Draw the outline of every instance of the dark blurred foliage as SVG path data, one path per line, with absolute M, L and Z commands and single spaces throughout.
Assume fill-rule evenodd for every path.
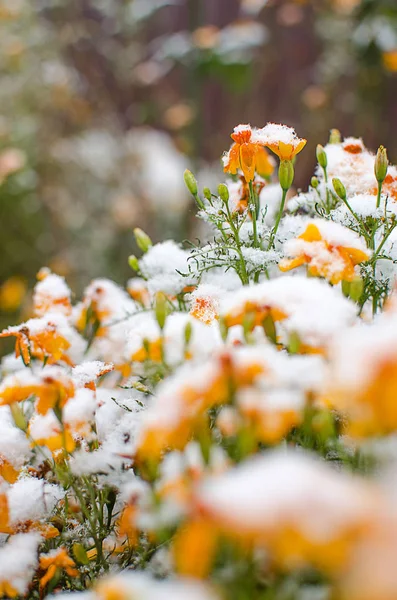
M 15 310 L 38 269 L 44 264 L 65 275 L 77 291 L 94 276 L 109 276 L 122 282 L 130 275 L 125 257 L 134 250 L 131 228 L 140 225 L 156 239 L 173 236 L 180 240 L 192 233 L 192 207 L 183 187 L 182 173 L 185 166 L 193 166 L 201 175 L 201 183 L 214 182 L 221 175 L 219 156 L 229 146 L 231 128 L 243 121 L 261 127 L 269 120 L 294 126 L 299 136 L 308 138 L 308 146 L 299 158 L 297 186 L 306 186 L 314 165 L 315 143 L 326 143 L 330 127 L 338 127 L 344 135 L 362 136 L 369 147 L 386 144 L 391 160 L 397 161 L 397 4 L 396 0 L 49 0 L 1 0 L 0 5 L 0 178 L 3 182 L 0 191 L 0 290 L 1 324 L 15 319 Z

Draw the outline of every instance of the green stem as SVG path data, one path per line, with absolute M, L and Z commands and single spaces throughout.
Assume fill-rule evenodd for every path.
M 377 197 L 376 208 L 379 208 L 380 204 L 381 197 L 382 187 L 383 182 L 378 182 L 378 190 Z
M 289 190 L 283 189 L 283 191 L 281 203 L 279 211 L 277 215 L 276 221 L 271 235 L 268 247 L 269 251 L 272 247 L 274 243 L 275 236 L 276 236 L 281 219 L 284 209 L 286 199 L 287 191 Z
M 327 168 L 325 167 L 323 167 L 324 176 L 326 191 L 326 211 L 329 215 L 330 209 L 330 199 L 328 185 L 328 177 Z
M 233 233 L 234 238 L 236 245 L 236 249 L 239 256 L 242 271 L 239 275 L 243 285 L 248 285 L 249 281 L 248 273 L 247 273 L 245 261 L 241 249 L 241 245 L 238 232 L 235 227 L 228 203 L 226 203 L 226 208 L 228 219 L 229 224 Z
M 254 190 L 252 181 L 249 181 L 249 193 L 251 212 L 253 227 L 254 247 L 259 248 L 259 243 L 257 231 L 257 221 L 259 214 L 259 200 L 256 195 Z

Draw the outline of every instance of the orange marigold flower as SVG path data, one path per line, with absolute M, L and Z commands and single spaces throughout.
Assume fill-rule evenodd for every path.
M 272 123 L 268 123 L 263 129 L 259 130 L 257 135 L 262 141 L 262 143 L 278 156 L 281 161 L 291 161 L 305 146 L 308 140 L 297 137 L 295 130 L 287 126 Z
M 356 277 L 355 268 L 357 264 L 367 261 L 370 257 L 370 252 L 361 238 L 350 230 L 336 223 L 319 219 L 315 219 L 308 224 L 306 230 L 297 238 L 286 242 L 284 249 L 286 254 L 292 257 L 291 259 L 283 259 L 279 264 L 280 271 L 285 272 L 307 263 L 310 275 L 323 277 L 333 284 L 343 281 L 351 282 Z
M 13 276 L 6 280 L 0 287 L 0 308 L 5 311 L 10 312 L 16 311 L 20 306 L 23 300 L 27 290 L 26 280 L 19 276 Z
M 70 348 L 70 343 L 59 331 L 56 323 L 50 320 L 32 319 L 18 326 L 7 328 L 0 333 L 0 338 L 10 337 L 12 336 L 16 337 L 16 345 L 15 349 L 16 357 L 21 356 L 25 364 L 29 364 L 32 357 L 45 361 L 50 365 L 62 360 L 68 364 L 72 364 L 70 359 L 65 353 Z
M 19 592 L 7 581 L 3 580 L 1 581 L 0 582 L 0 598 L 4 597 L 7 598 L 15 598 L 19 596 Z
M 138 533 L 136 525 L 137 509 L 133 504 L 128 504 L 123 510 L 116 524 L 116 528 L 118 536 L 123 538 L 124 536 L 128 541 L 129 546 L 135 546 L 138 542 Z
M 179 574 L 190 577 L 205 578 L 209 573 L 213 563 L 217 546 L 218 538 L 218 533 L 213 523 L 205 519 L 197 518 L 186 524 L 176 535 L 173 546 L 173 551 L 176 569 Z
M 246 182 L 254 180 L 255 171 L 266 177 L 271 175 L 274 169 L 274 164 L 264 148 L 264 144 L 256 138 L 256 130 L 252 129 L 250 125 L 240 125 L 235 128 L 231 136 L 234 142 L 228 153 L 223 156 L 224 171 L 232 174 L 236 174 L 238 169 L 242 169 Z
M 0 386 L 0 405 L 9 405 L 13 403 L 22 401 L 34 395 L 37 399 L 36 409 L 39 414 L 43 415 L 56 406 L 60 408 L 64 407 L 69 398 L 74 396 L 75 388 L 72 380 L 63 373 L 59 371 L 59 367 L 51 367 L 40 375 L 34 375 L 29 372 L 25 371 L 18 372 L 5 378 Z
M 65 282 L 64 278 L 51 272 L 48 268 L 42 268 L 37 275 L 38 282 L 35 287 L 33 297 L 34 311 L 37 316 L 42 316 L 49 312 L 55 312 L 63 314 L 67 316 L 71 314 L 72 310 L 71 299 L 71 292 Z
M 15 483 L 18 477 L 18 470 L 15 469 L 13 465 L 2 456 L 0 454 L 0 479 L 1 477 L 10 484 Z
M 40 587 L 44 588 L 56 573 L 58 569 L 64 570 L 69 577 L 77 577 L 79 573 L 75 566 L 75 562 L 69 556 L 65 548 L 62 547 L 45 555 L 40 556 L 39 566 L 41 570 L 46 571 L 45 575 L 42 576 L 40 580 Z
M 397 49 L 395 49 L 383 53 L 382 56 L 384 67 L 389 71 L 394 73 L 397 72 Z

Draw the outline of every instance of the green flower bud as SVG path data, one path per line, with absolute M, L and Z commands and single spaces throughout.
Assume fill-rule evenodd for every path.
M 186 169 L 184 172 L 184 180 L 187 188 L 191 194 L 195 197 L 197 196 L 198 192 L 198 188 L 197 181 L 193 174 L 190 170 Z
M 375 163 L 375 167 L 374 169 L 376 178 L 379 183 L 383 183 L 384 179 L 385 180 L 388 168 L 388 164 L 387 149 L 382 146 L 380 146 L 377 152 Z
M 224 184 L 219 184 L 218 189 L 218 194 L 221 199 L 224 203 L 227 203 L 229 199 L 229 192 L 228 187 Z
M 263 319 L 262 324 L 265 333 L 267 337 L 272 343 L 277 344 L 277 335 L 275 323 L 270 313 Z
M 349 292 L 350 297 L 354 302 L 358 302 L 360 299 L 362 295 L 364 288 L 364 283 L 361 277 L 355 277 L 351 283 L 350 284 L 350 294 Z
M 192 335 L 192 324 L 190 321 L 186 324 L 184 332 L 185 345 L 186 347 L 189 345 Z
M 289 337 L 288 346 L 288 350 L 290 354 L 297 354 L 299 350 L 301 345 L 301 341 L 300 337 L 296 332 L 292 332 Z
M 282 189 L 286 191 L 290 188 L 293 182 L 294 178 L 294 168 L 291 160 L 281 160 L 278 173 L 279 177 L 279 181 Z
M 211 192 L 209 188 L 208 187 L 204 187 L 203 190 L 203 194 L 205 198 L 209 201 L 211 200 Z
M 152 242 L 150 238 L 143 230 L 139 228 L 135 228 L 134 230 L 134 234 L 136 242 L 141 251 L 145 253 L 153 246 Z
M 128 258 L 128 263 L 130 267 L 133 271 L 138 272 L 139 270 L 139 263 L 137 257 L 134 255 L 130 255 Z
M 343 200 L 346 200 L 347 194 L 346 196 L 346 191 L 345 187 L 341 181 L 337 178 L 333 178 L 332 182 L 333 184 L 334 189 L 338 197 Z
M 18 402 L 12 402 L 14 403 L 10 404 L 10 409 L 12 417 L 16 426 L 17 427 L 23 431 L 27 431 L 28 427 L 28 424 L 24 415 L 23 410 Z
M 83 545 L 79 543 L 74 543 L 72 547 L 73 554 L 78 563 L 85 565 L 89 564 L 89 559 L 86 551 Z
M 330 132 L 329 143 L 332 144 L 337 144 L 341 143 L 341 134 L 339 130 L 337 129 L 331 129 Z
M 228 328 L 225 322 L 224 318 L 221 317 L 219 320 L 219 328 L 221 336 L 223 341 L 226 342 L 226 341 L 228 334 Z
M 320 144 L 318 144 L 316 150 L 316 154 L 317 160 L 320 166 L 324 169 L 326 169 L 328 164 L 327 155 L 325 151 L 323 146 Z
M 161 330 L 163 330 L 168 312 L 167 299 L 163 292 L 157 292 L 155 299 L 155 311 L 156 319 L 158 323 Z
M 315 189 L 317 189 L 319 184 L 319 181 L 317 177 L 312 177 L 311 180 L 311 186 Z

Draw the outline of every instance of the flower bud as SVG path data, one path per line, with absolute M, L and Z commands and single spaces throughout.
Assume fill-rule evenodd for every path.
M 225 318 L 220 317 L 219 322 L 219 327 L 221 336 L 223 341 L 226 342 L 228 334 L 228 328 L 224 319 Z
M 28 427 L 28 424 L 24 415 L 23 410 L 18 402 L 14 402 L 10 404 L 10 409 L 13 420 L 16 426 L 17 427 L 23 431 L 27 431 Z
M 346 196 L 346 191 L 345 187 L 341 181 L 337 178 L 333 178 L 332 182 L 333 184 L 334 189 L 338 197 L 343 200 L 346 200 L 347 194 Z
M 358 302 L 360 299 L 364 290 L 364 283 L 361 277 L 357 276 L 351 281 L 342 281 L 342 291 L 345 296 L 349 298 L 355 302 Z
M 227 203 L 229 199 L 229 192 L 228 187 L 224 184 L 219 184 L 218 189 L 218 194 L 221 199 L 224 203 Z
M 316 154 L 317 160 L 320 166 L 324 169 L 326 169 L 328 164 L 327 155 L 325 151 L 323 146 L 320 144 L 318 144 L 316 150 Z
M 211 200 L 211 192 L 209 188 L 208 187 L 204 187 L 203 190 L 203 194 L 205 198 L 209 201 Z
M 128 258 L 128 263 L 130 267 L 133 271 L 138 272 L 139 270 L 139 263 L 137 257 L 134 255 L 130 255 Z
M 379 183 L 383 183 L 384 179 L 385 180 L 388 168 L 388 163 L 387 150 L 381 145 L 378 150 L 375 161 L 375 167 L 374 169 L 376 178 Z
M 277 333 L 275 323 L 270 313 L 263 319 L 262 324 L 265 333 L 267 337 L 272 343 L 277 344 Z
M 319 181 L 317 177 L 312 177 L 311 180 L 311 186 L 315 189 L 317 189 L 319 184 Z
M 189 320 L 185 326 L 184 335 L 185 344 L 186 348 L 189 344 L 192 336 L 192 324 Z
M 339 130 L 337 129 L 331 129 L 330 131 L 329 144 L 337 144 L 341 143 L 341 134 Z
M 292 332 L 289 337 L 288 344 L 288 350 L 290 354 L 296 354 L 298 353 L 301 346 L 301 341 L 300 337 L 296 332 Z
M 152 246 L 152 242 L 150 238 L 143 230 L 139 228 L 135 228 L 134 230 L 134 234 L 136 242 L 138 246 L 144 253 L 148 251 Z
M 197 180 L 196 179 L 193 174 L 190 170 L 186 169 L 184 172 L 184 178 L 185 184 L 190 193 L 195 197 L 197 196 L 198 192 Z
M 155 299 L 155 316 L 161 330 L 163 330 L 168 312 L 167 302 L 167 298 L 163 292 L 157 292 Z
M 79 543 L 74 543 L 72 547 L 73 553 L 74 556 L 78 563 L 85 565 L 89 564 L 89 559 L 86 551 L 83 545 Z
M 287 191 L 291 186 L 293 182 L 294 178 L 294 168 L 291 160 L 282 160 L 280 164 L 278 173 L 280 185 L 283 191 Z

